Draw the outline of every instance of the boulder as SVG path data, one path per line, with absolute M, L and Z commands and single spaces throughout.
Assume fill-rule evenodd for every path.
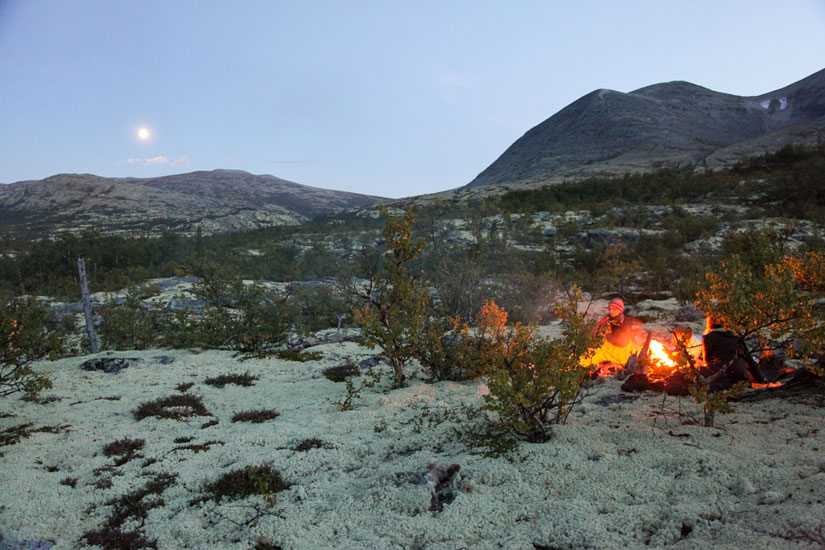
M 110 357 L 100 357 L 85 361 L 80 366 L 83 370 L 90 371 L 102 371 L 105 373 L 111 373 L 116 374 L 124 369 L 135 365 L 144 363 L 144 359 L 138 358 Z

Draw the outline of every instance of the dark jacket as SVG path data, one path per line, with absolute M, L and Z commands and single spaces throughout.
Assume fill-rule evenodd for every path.
M 709 332 L 703 337 L 703 345 L 705 361 L 709 364 L 719 365 L 728 363 L 740 354 L 741 348 L 739 338 L 729 331 L 725 331 L 717 329 Z
M 750 354 L 746 352 L 743 343 L 733 332 L 716 329 L 704 335 L 703 342 L 704 355 L 707 365 L 705 372 L 699 371 L 704 375 L 713 375 L 728 364 L 729 366 L 726 376 L 730 385 L 740 380 L 752 380 L 758 382 L 764 382 L 764 378 L 761 373 L 756 362 Z

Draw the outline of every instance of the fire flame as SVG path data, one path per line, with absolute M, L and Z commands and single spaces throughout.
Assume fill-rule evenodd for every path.
M 664 346 L 661 342 L 652 339 L 649 344 L 649 351 L 650 365 L 648 371 L 648 375 L 659 377 L 667 377 L 676 369 L 677 365 L 675 361 L 669 356 Z

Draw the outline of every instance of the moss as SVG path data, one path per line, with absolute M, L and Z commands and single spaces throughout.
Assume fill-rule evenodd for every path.
M 145 443 L 145 439 L 134 439 L 124 438 L 105 445 L 103 449 L 104 455 L 108 457 L 117 456 L 121 456 L 135 453 L 144 447 Z
M 232 422 L 242 422 L 261 423 L 276 418 L 280 414 L 274 410 L 268 409 L 261 409 L 259 410 L 255 410 L 243 411 L 235 414 L 232 418 Z
M 224 442 L 215 440 L 211 440 L 201 444 L 197 444 L 178 446 L 172 449 L 173 451 L 182 450 L 190 450 L 196 453 L 209 450 L 210 447 L 215 444 L 224 445 Z
M 36 395 L 32 395 L 26 394 L 20 399 L 26 402 L 30 402 L 38 404 L 43 405 L 55 402 L 62 400 L 62 398 L 53 395 L 47 397 L 43 397 Z
M 193 416 L 212 416 L 204 405 L 200 397 L 187 394 L 183 395 L 174 395 L 141 404 L 133 413 L 135 420 L 139 421 L 147 417 L 152 416 L 160 418 L 168 418 L 177 420 Z
M 359 376 L 360 374 L 360 370 L 358 366 L 352 363 L 347 363 L 342 365 L 327 368 L 323 372 L 324 376 L 331 381 L 336 382 L 344 382 L 348 377 Z
M 281 350 L 276 353 L 277 357 L 284 360 L 300 362 L 317 361 L 323 358 L 323 353 L 318 351 L 312 352 L 304 352 L 284 350 Z
M 183 393 L 184 393 L 194 386 L 194 382 L 189 382 L 187 383 L 182 383 L 177 386 L 176 387 L 177 390 Z
M 78 480 L 79 479 L 71 477 L 67 477 L 60 481 L 60 485 L 70 486 L 68 487 L 75 488 Z
M 254 495 L 270 495 L 287 489 L 290 485 L 283 478 L 280 473 L 269 465 L 262 465 L 258 466 L 248 466 L 242 469 L 236 469 L 224 474 L 215 481 L 205 485 L 204 490 L 209 496 L 205 499 L 219 502 L 223 499 L 234 500 L 242 499 Z
M 112 509 L 111 514 L 102 528 L 92 531 L 87 531 L 82 538 L 87 544 L 100 546 L 106 550 L 129 550 L 147 548 L 157 548 L 156 542 L 146 538 L 140 530 L 123 531 L 122 527 L 128 520 L 139 521 L 142 526 L 148 516 L 150 510 L 164 505 L 163 499 L 159 498 L 151 499 L 150 496 L 158 496 L 174 483 L 176 475 L 163 473 L 157 475 L 143 487 L 135 491 L 108 502 Z
M 254 385 L 253 382 L 259 378 L 248 373 L 241 374 L 235 373 L 231 374 L 222 374 L 216 377 L 206 379 L 204 383 L 220 388 L 222 388 L 228 384 L 232 384 L 249 387 Z
M 56 426 L 31 427 L 35 425 L 31 423 L 27 423 L 8 428 L 4 430 L 0 431 L 0 446 L 12 445 L 17 443 L 21 440 L 27 438 L 33 433 L 59 433 L 68 429 L 70 425 Z
M 293 450 L 299 452 L 305 452 L 315 448 L 330 448 L 330 446 L 323 441 L 319 439 L 315 438 L 307 439 L 302 441 L 292 448 Z

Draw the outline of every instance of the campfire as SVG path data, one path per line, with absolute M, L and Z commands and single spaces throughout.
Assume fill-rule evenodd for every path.
M 673 373 L 677 367 L 677 363 L 669 355 L 664 345 L 659 341 L 651 339 L 649 343 L 647 360 L 648 366 L 647 373 L 650 378 L 665 378 Z
M 647 340 L 640 351 L 632 355 L 623 366 L 605 362 L 597 365 L 591 375 L 592 378 L 608 376 L 629 376 L 635 374 L 644 375 L 647 380 L 654 384 L 662 384 L 681 367 L 686 369 L 688 364 L 685 360 L 680 361 L 681 350 L 672 348 L 667 344 L 653 338 L 651 333 L 648 333 Z M 765 383 L 751 383 L 751 388 L 773 388 L 783 386 L 783 382 L 773 382 Z M 705 365 L 702 359 L 694 360 L 694 367 L 701 367 Z
M 663 379 L 674 373 L 678 367 L 677 361 L 672 356 L 679 352 L 669 352 L 664 343 L 654 339 L 648 333 L 648 338 L 641 351 L 631 356 L 625 365 L 617 365 L 609 363 L 601 363 L 594 370 L 593 377 L 611 376 L 623 373 L 630 374 L 639 371 L 647 374 L 649 378 Z

